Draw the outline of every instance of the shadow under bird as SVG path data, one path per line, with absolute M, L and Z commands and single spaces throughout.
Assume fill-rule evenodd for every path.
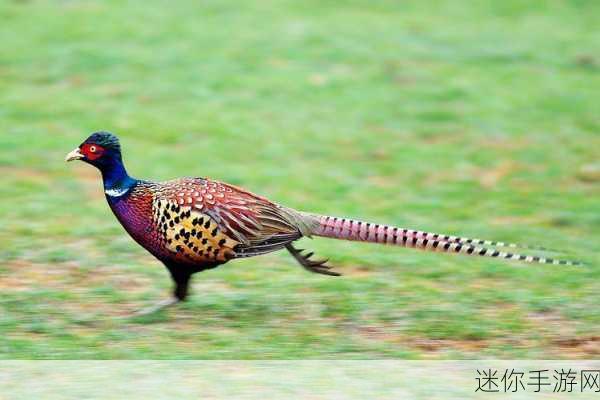
M 141 312 L 148 313 L 186 299 L 191 275 L 204 270 L 214 268 L 233 259 L 257 256 L 285 248 L 307 271 L 334 276 L 341 275 L 331 270 L 324 260 L 311 260 L 314 253 L 295 248 L 293 242 L 303 237 L 315 236 L 409 247 L 432 251 L 463 254 L 545 264 L 577 265 L 579 262 L 553 259 L 498 250 L 519 247 L 539 250 L 543 248 L 439 234 L 298 211 L 278 204 L 238 187 L 206 178 L 191 177 L 159 182 L 136 179 L 128 175 L 122 160 L 120 143 L 116 136 L 107 132 L 95 132 L 80 145 L 66 156 L 66 161 L 81 160 L 98 168 L 102 175 L 104 190 L 108 204 L 119 221 L 132 238 L 166 266 L 175 284 L 173 297 Z

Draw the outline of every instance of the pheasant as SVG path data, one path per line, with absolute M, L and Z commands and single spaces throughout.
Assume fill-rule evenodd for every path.
M 101 172 L 106 199 L 114 215 L 132 238 L 166 266 L 174 283 L 173 297 L 145 311 L 151 312 L 187 299 L 191 274 L 213 268 L 234 259 L 257 256 L 285 248 L 308 271 L 331 276 L 340 276 L 323 260 L 312 260 L 313 253 L 294 247 L 293 243 L 301 238 L 313 236 L 385 244 L 426 250 L 554 265 L 578 265 L 576 261 L 559 260 L 498 250 L 518 247 L 539 250 L 543 248 L 439 234 L 299 211 L 278 204 L 236 186 L 200 177 L 181 178 L 164 182 L 155 182 L 131 178 L 124 167 L 118 137 L 108 132 L 95 132 L 78 147 L 67 155 L 65 161 L 80 160 L 98 168 Z

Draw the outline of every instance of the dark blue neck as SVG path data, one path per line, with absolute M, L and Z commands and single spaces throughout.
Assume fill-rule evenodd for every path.
M 129 176 L 125 168 L 121 159 L 116 157 L 111 157 L 101 164 L 98 167 L 102 173 L 104 189 L 106 190 L 117 189 L 128 189 L 137 183 L 137 180 Z

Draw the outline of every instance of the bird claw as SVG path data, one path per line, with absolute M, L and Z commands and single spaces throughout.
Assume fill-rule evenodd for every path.
M 317 273 L 333 276 L 340 276 L 341 274 L 331 270 L 332 267 L 325 264 L 330 260 L 326 259 L 318 260 L 313 260 L 309 259 L 314 255 L 314 252 L 309 252 L 303 255 L 304 249 L 296 249 L 290 244 L 287 245 L 288 250 L 301 265 L 307 270 L 312 272 Z

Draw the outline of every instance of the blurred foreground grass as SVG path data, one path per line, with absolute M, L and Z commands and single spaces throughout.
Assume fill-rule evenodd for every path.
M 0 358 L 520 358 L 599 357 L 600 285 L 598 246 L 600 239 L 600 4 L 594 1 L 497 2 L 335 1 L 177 2 L 4 1 L 0 5 L 0 230 Z M 126 235 L 106 206 L 97 172 L 84 165 L 65 165 L 62 157 L 93 130 L 107 129 L 121 135 L 126 163 L 133 176 L 158 180 L 187 175 L 206 176 L 237 184 L 294 208 L 434 231 L 537 244 L 566 250 L 589 264 L 582 268 L 562 268 L 468 258 L 320 239 L 301 244 L 330 259 L 345 276 L 337 279 L 306 273 L 285 253 L 234 262 L 195 276 L 192 299 L 184 305 L 144 319 L 122 318 L 134 310 L 166 295 L 170 283 L 165 270 Z

